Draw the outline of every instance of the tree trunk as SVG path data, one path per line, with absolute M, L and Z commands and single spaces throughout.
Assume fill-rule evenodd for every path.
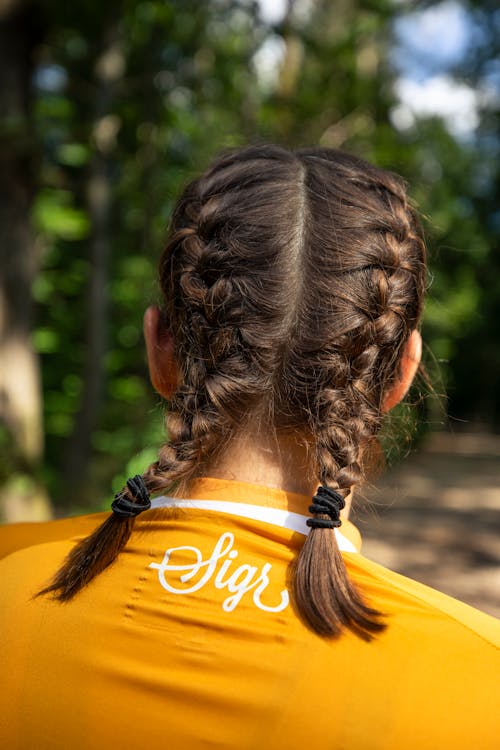
M 92 432 L 96 425 L 103 395 L 105 378 L 105 358 L 108 348 L 109 304 L 109 270 L 111 250 L 110 237 L 111 228 L 113 155 L 116 137 L 120 124 L 119 118 L 111 112 L 116 87 L 123 75 L 125 60 L 116 22 L 108 33 L 95 65 L 96 85 L 96 101 L 95 114 L 91 129 L 91 136 L 94 147 L 94 155 L 91 163 L 87 188 L 87 199 L 91 230 L 89 249 L 90 261 L 90 274 L 87 300 L 86 359 L 84 368 L 82 397 L 66 453 L 64 470 L 65 488 L 84 499 L 88 479 L 91 451 Z
M 31 204 L 34 189 L 33 166 L 35 158 L 34 139 L 30 126 L 31 83 L 34 50 L 38 42 L 40 20 L 33 4 L 16 0 L 3 0 L 0 4 L 0 117 L 1 121 L 0 168 L 0 421 L 7 433 L 9 446 L 3 467 L 1 509 L 4 520 L 38 520 L 50 517 L 50 503 L 36 477 L 43 453 L 42 407 L 38 358 L 31 345 L 32 313 L 31 287 L 37 266 L 36 247 L 30 223 Z

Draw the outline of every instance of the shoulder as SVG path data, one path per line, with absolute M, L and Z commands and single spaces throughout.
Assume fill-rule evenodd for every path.
M 498 707 L 498 691 L 500 667 L 500 621 L 449 596 L 389 570 L 358 555 L 346 555 L 348 568 L 369 604 L 383 613 L 387 629 L 369 643 L 354 642 L 354 637 L 346 637 L 346 651 L 349 657 L 346 667 L 357 687 L 357 699 L 363 705 L 391 705 L 391 731 L 395 738 L 390 747 L 423 748 L 452 747 L 479 747 L 492 750 L 497 746 L 499 726 Z M 381 716 L 388 721 L 385 709 L 381 708 Z M 331 658 L 338 656 L 333 648 Z
M 13 553 L 30 547 L 50 542 L 66 540 L 76 540 L 89 534 L 107 518 L 108 514 L 104 512 L 45 522 L 33 522 L 9 524 L 0 526 L 0 559 L 4 558 Z
M 393 619 L 409 625 L 423 638 L 425 636 L 437 639 L 445 639 L 447 646 L 451 647 L 454 643 L 460 646 L 466 643 L 480 642 L 496 651 L 500 648 L 500 621 L 495 618 L 435 589 L 392 571 L 359 555 L 349 555 L 349 564 L 354 576 L 369 598 L 373 600 L 378 608 L 387 613 L 389 623 Z

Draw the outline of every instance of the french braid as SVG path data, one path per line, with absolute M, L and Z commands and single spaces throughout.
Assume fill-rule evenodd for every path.
M 343 329 L 332 333 L 331 350 L 319 341 L 315 377 L 324 385 L 316 390 L 315 408 L 311 412 L 311 432 L 315 435 L 319 482 L 345 495 L 363 481 L 363 456 L 380 429 L 384 394 L 397 377 L 403 346 L 420 319 L 425 282 L 425 251 L 416 220 L 399 179 L 364 165 L 363 171 L 352 172 L 359 163 L 349 157 L 330 152 L 304 152 L 302 159 L 321 160 L 325 171 L 333 164 L 336 170 L 342 169 L 343 212 L 339 219 L 342 239 L 350 250 L 357 249 L 350 258 L 342 257 L 342 262 L 328 278 L 331 298 L 337 298 L 337 316 Z M 347 576 L 333 530 L 312 528 L 297 560 L 294 587 L 298 608 L 311 626 L 322 635 L 337 635 L 345 625 L 366 638 L 384 627 L 377 613 L 366 604 Z
M 160 263 L 160 281 L 164 297 L 164 321 L 173 333 L 180 379 L 167 416 L 169 442 L 142 477 L 148 490 L 155 494 L 204 474 L 225 442 L 257 417 L 269 427 L 309 435 L 315 447 L 315 468 L 318 481 L 344 497 L 363 480 L 364 457 L 381 428 L 384 394 L 397 379 L 404 346 L 420 319 L 425 283 L 425 250 L 416 218 L 399 178 L 342 152 L 325 149 L 302 150 L 292 153 L 276 146 L 258 146 L 226 154 L 186 188 L 174 211 L 169 240 Z M 306 623 L 322 635 L 335 636 L 346 626 L 367 639 L 384 627 L 377 612 L 370 608 L 348 577 L 333 528 L 312 528 L 296 560 L 294 583 L 296 607 Z M 50 587 L 60 599 L 69 598 L 114 559 L 129 537 L 134 520 L 110 517 L 93 535 L 76 547 Z M 75 575 L 75 564 L 80 565 L 80 579 Z

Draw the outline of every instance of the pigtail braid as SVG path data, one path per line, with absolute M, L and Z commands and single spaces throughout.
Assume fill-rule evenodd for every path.
M 343 179 L 334 187 L 340 194 L 330 199 L 341 201 L 342 211 L 336 214 L 337 226 L 343 245 L 338 246 L 327 278 L 330 284 L 329 299 L 335 299 L 335 319 L 326 315 L 316 342 L 308 342 L 314 358 L 308 364 L 316 380 L 316 397 L 310 429 L 315 438 L 319 482 L 346 497 L 350 490 L 364 482 L 363 457 L 373 443 L 381 427 L 384 394 L 398 376 L 403 346 L 420 319 L 425 283 L 425 250 L 416 218 L 408 203 L 403 185 L 397 177 L 364 165 L 360 171 L 354 158 L 326 151 L 321 153 L 300 152 L 305 164 L 320 163 L 325 185 L 333 167 Z M 306 623 L 323 636 L 337 636 L 346 626 L 367 640 L 385 628 L 381 613 L 369 606 L 350 578 L 338 546 L 334 528 L 316 528 L 314 524 L 296 560 L 294 583 L 296 605 Z M 303 363 L 296 379 L 307 379 Z M 352 255 L 342 254 L 344 245 Z
M 183 491 L 193 476 L 202 474 L 208 459 L 213 460 L 223 443 L 222 437 L 234 430 L 234 412 L 251 411 L 254 403 L 270 383 L 257 372 L 259 362 L 267 358 L 256 347 L 253 371 L 249 372 L 250 355 L 245 355 L 242 339 L 245 333 L 243 324 L 248 314 L 241 300 L 241 289 L 235 294 L 231 272 L 235 263 L 228 263 L 227 254 L 212 237 L 220 212 L 219 202 L 215 199 L 202 202 L 194 185 L 189 185 L 173 216 L 171 236 L 160 263 L 160 276 L 166 299 L 165 315 L 177 343 L 177 360 L 182 365 L 179 385 L 172 398 L 165 422 L 170 441 L 160 449 L 158 459 L 144 473 L 141 478 L 147 491 L 152 494 L 174 489 Z M 130 538 L 134 525 L 135 517 L 124 518 L 112 513 L 96 530 L 73 548 L 52 581 L 38 595 L 52 593 L 57 600 L 68 601 L 115 560 Z M 118 494 L 133 504 L 136 499 L 127 484 Z

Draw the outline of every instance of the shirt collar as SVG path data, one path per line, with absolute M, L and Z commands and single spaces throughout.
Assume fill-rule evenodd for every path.
M 304 524 L 307 517 L 307 509 L 311 502 L 311 497 L 261 485 L 232 480 L 204 477 L 191 482 L 186 495 L 190 500 L 211 501 L 218 504 L 213 506 L 211 510 L 224 510 L 224 502 L 227 502 L 227 513 L 234 506 L 235 515 L 247 515 L 238 509 L 235 504 L 245 504 L 249 507 L 259 506 L 263 509 L 268 508 L 282 513 L 260 513 L 260 520 L 267 520 L 271 523 L 277 523 L 277 519 L 287 517 L 284 512 L 288 511 L 289 523 L 278 523 L 306 534 L 309 528 Z M 361 536 L 357 528 L 348 519 L 343 519 L 340 534 L 350 543 L 344 546 L 345 551 L 361 551 Z M 176 501 L 165 498 L 157 498 L 153 503 L 153 507 L 160 507 Z M 256 513 L 249 513 L 252 517 L 256 517 Z

